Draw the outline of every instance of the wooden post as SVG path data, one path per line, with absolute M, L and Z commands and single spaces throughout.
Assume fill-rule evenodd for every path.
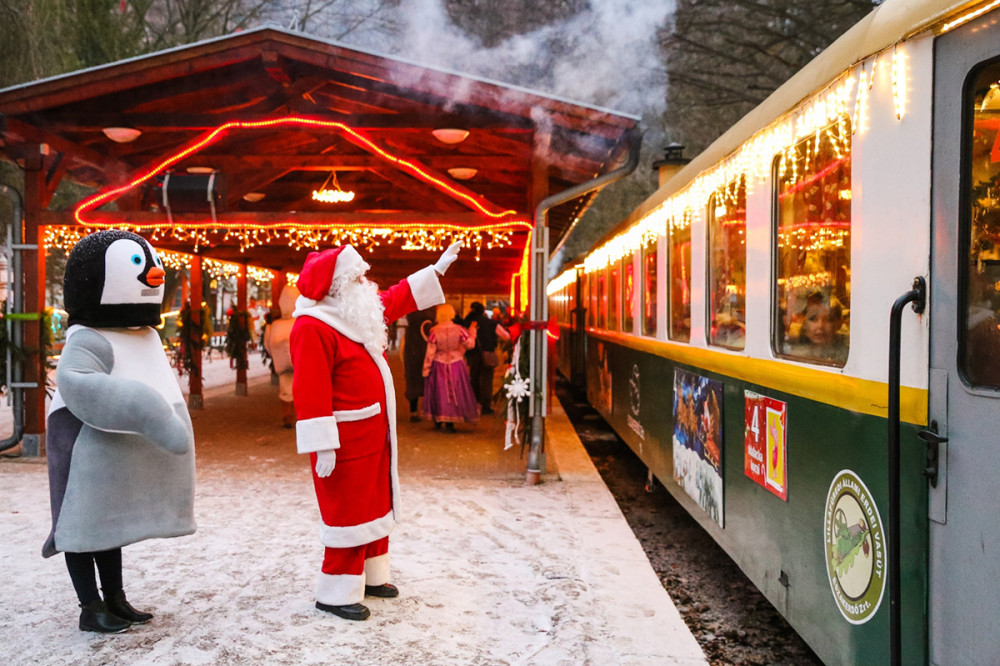
M 36 388 L 26 388 L 24 395 L 24 433 L 22 441 L 23 456 L 45 456 L 46 368 L 46 356 L 43 343 L 43 333 L 46 285 L 46 269 L 40 217 L 46 193 L 43 146 L 39 145 L 31 148 L 26 154 L 25 165 L 23 292 L 24 313 L 37 314 L 37 319 L 23 321 L 23 342 L 25 347 L 30 350 L 24 364 L 24 383 L 36 383 Z
M 247 266 L 240 263 L 237 281 L 237 305 L 236 310 L 240 323 L 246 323 L 248 327 L 253 324 L 242 317 L 247 312 Z M 238 365 L 236 376 L 236 395 L 246 396 L 248 394 L 247 379 L 247 369 Z M 247 353 L 247 349 L 245 346 L 243 352 L 245 360 Z
M 202 259 L 200 255 L 194 255 L 191 260 L 190 267 L 190 284 L 189 301 L 191 312 L 191 324 L 197 331 L 191 335 L 201 335 L 203 314 L 202 307 L 203 286 L 202 265 Z M 202 358 L 202 353 L 200 347 L 193 357 L 194 368 L 189 375 L 189 408 L 194 409 L 203 409 Z

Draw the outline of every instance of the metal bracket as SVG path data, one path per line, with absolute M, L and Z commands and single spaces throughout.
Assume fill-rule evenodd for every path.
M 940 444 L 948 442 L 948 438 L 938 434 L 938 425 L 936 420 L 932 420 L 929 429 L 919 431 L 918 435 L 926 444 L 926 455 L 927 467 L 920 473 L 924 476 L 927 477 L 932 488 L 936 488 L 937 486 L 939 471 L 939 466 Z

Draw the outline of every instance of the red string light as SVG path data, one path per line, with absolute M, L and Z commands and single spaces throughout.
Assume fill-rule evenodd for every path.
M 286 125 L 301 125 L 335 130 L 350 137 L 363 148 L 468 206 L 493 219 L 512 218 L 500 225 L 483 225 L 476 227 L 461 227 L 454 225 L 434 228 L 450 228 L 470 231 L 519 228 L 531 229 L 531 223 L 523 218 L 514 218 L 518 213 L 513 210 L 492 210 L 476 197 L 459 190 L 444 180 L 432 175 L 419 165 L 388 152 L 354 129 L 342 123 L 296 116 L 291 116 L 261 121 L 229 121 L 210 131 L 190 144 L 134 178 L 125 185 L 95 193 L 78 204 L 74 212 L 74 218 L 78 224 L 100 227 L 112 227 L 118 225 L 86 220 L 85 214 L 133 189 L 186 158 L 217 142 L 233 129 L 260 129 Z M 290 223 L 282 225 L 262 225 L 258 223 L 243 223 L 238 226 L 253 229 L 264 229 L 279 226 L 302 229 L 316 226 Z M 214 228 L 220 226 L 214 222 L 181 224 L 186 228 Z M 413 224 L 380 225 L 394 229 L 421 228 L 427 225 Z M 129 226 L 144 229 L 154 229 L 164 225 L 149 224 Z M 365 226 L 360 225 L 336 225 L 341 227 Z

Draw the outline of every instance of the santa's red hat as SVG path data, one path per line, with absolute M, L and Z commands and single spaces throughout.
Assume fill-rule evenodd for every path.
M 350 245 L 345 245 L 318 252 L 312 252 L 307 256 L 298 280 L 297 285 L 300 293 L 307 298 L 314 300 L 319 300 L 328 295 L 333 280 L 355 269 L 361 268 L 367 270 L 368 266 L 357 251 Z

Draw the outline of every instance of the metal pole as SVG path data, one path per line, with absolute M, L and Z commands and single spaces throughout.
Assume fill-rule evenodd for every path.
M 918 277 L 913 280 L 913 288 L 897 299 L 891 308 L 889 337 L 888 418 L 889 518 L 889 536 L 888 543 L 889 557 L 890 621 L 890 663 L 894 666 L 901 665 L 900 553 L 900 401 L 901 317 L 905 305 L 912 302 L 914 312 L 923 313 L 926 303 L 926 286 L 924 278 Z
M 638 165 L 642 134 L 636 127 L 628 133 L 629 151 L 628 158 L 622 166 L 608 173 L 543 199 L 536 207 L 534 228 L 532 236 L 530 319 L 535 322 L 548 321 L 548 306 L 545 290 L 547 285 L 548 237 L 547 214 L 549 209 L 583 195 L 602 188 L 631 174 Z M 529 405 L 529 415 L 531 419 L 531 435 L 526 478 L 527 483 L 532 484 L 540 482 L 544 467 L 544 418 L 546 406 L 547 372 L 547 348 L 544 329 L 532 328 L 529 333 L 530 355 L 529 368 L 532 394 Z
M 6 306 L 5 321 L 8 343 L 6 355 L 7 369 L 7 387 L 13 402 L 13 434 L 0 442 L 0 452 L 10 449 L 19 444 L 23 436 L 24 420 L 24 402 L 23 361 L 19 356 L 12 353 L 13 348 L 23 348 L 23 324 L 20 320 L 15 323 L 10 314 L 23 312 L 22 231 L 23 206 L 20 194 L 14 189 L 4 184 L 0 184 L 0 191 L 11 200 L 13 207 L 13 217 L 8 232 L 8 250 L 11 254 L 8 274 L 13 276 Z

